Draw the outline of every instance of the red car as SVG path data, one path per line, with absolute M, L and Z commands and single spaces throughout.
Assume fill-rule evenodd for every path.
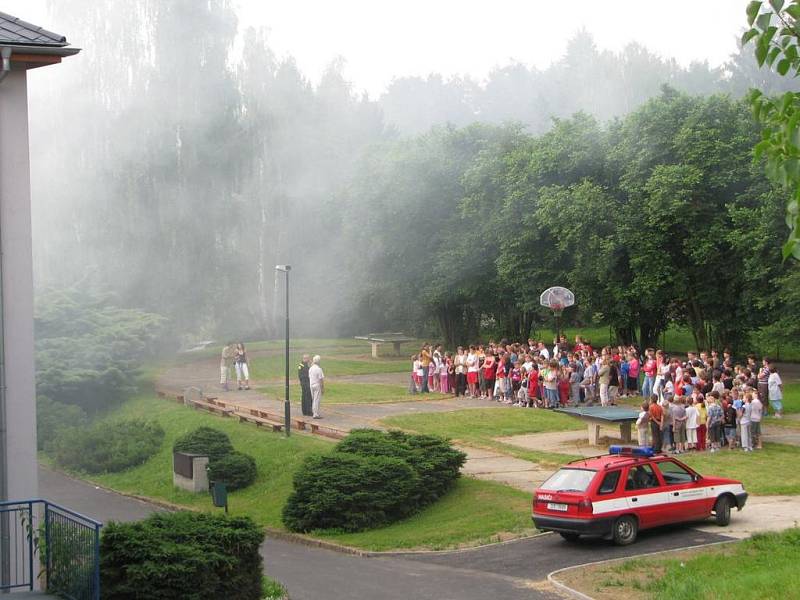
M 567 540 L 573 541 L 584 535 L 611 537 L 619 546 L 635 542 L 639 530 L 675 523 L 699 521 L 714 515 L 718 525 L 724 526 L 729 523 L 732 507 L 742 510 L 748 495 L 741 482 L 730 479 L 702 476 L 681 462 L 667 455 L 654 454 L 650 448 L 612 446 L 608 455 L 573 461 L 556 472 L 535 491 L 532 504 L 532 516 L 535 526 L 540 530 L 557 532 Z

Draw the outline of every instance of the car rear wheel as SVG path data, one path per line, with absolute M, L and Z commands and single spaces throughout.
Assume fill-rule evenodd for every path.
M 730 523 L 732 503 L 730 497 L 726 496 L 722 496 L 717 500 L 714 508 L 716 524 L 720 526 L 726 526 Z
M 575 542 L 579 539 L 580 535 L 581 534 L 569 532 L 560 532 L 561 537 L 567 541 L 570 542 Z
M 616 545 L 628 545 L 632 543 L 636 540 L 638 533 L 638 522 L 633 516 L 622 516 L 615 521 L 612 536 Z

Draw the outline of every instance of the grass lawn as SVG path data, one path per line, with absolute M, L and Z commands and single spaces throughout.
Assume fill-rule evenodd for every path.
M 387 358 L 374 359 L 367 355 L 362 356 L 342 355 L 338 357 L 331 357 L 321 353 L 322 358 L 321 365 L 326 377 L 405 372 L 411 372 L 411 361 L 407 359 Z M 253 380 L 259 380 L 276 379 L 284 376 L 285 370 L 284 359 L 282 353 L 271 356 L 249 356 L 250 375 Z M 302 358 L 302 353 L 294 353 L 290 358 L 290 376 L 294 382 L 297 377 L 296 370 Z
M 458 547 L 468 540 L 470 546 L 503 539 L 503 533 L 520 534 L 535 533 L 530 516 L 531 494 L 503 485 L 462 476 L 456 483 L 454 489 L 438 502 L 412 517 L 385 527 L 355 534 L 316 532 L 315 536 L 339 543 L 377 551 L 399 548 L 417 548 L 440 549 Z
M 286 438 L 283 434 L 267 432 L 246 424 L 242 424 L 151 397 L 138 397 L 127 402 L 105 418 L 112 419 L 139 417 L 157 421 L 165 430 L 165 440 L 160 452 L 142 465 L 117 473 L 93 476 L 90 480 L 108 488 L 193 509 L 212 510 L 210 495 L 194 494 L 175 489 L 172 483 L 172 445 L 176 438 L 202 424 L 228 432 L 235 448 L 251 454 L 258 465 L 258 478 L 252 486 L 229 494 L 229 509 L 233 515 L 248 515 L 261 525 L 282 529 L 281 510 L 292 489 L 293 474 L 305 457 L 332 451 L 334 444 L 324 439 L 298 434 Z M 529 494 L 499 484 L 463 478 L 449 494 L 413 517 L 378 530 L 349 534 L 337 532 L 317 532 L 315 536 L 365 549 L 441 548 L 481 543 L 505 533 L 521 534 L 532 530 L 530 519 Z
M 350 338 L 290 338 L 290 354 L 300 356 L 305 353 L 324 356 L 347 355 L 357 355 L 371 358 L 371 345 L 367 342 Z M 284 338 L 276 340 L 252 341 L 244 341 L 249 353 L 266 352 L 275 353 L 279 358 L 283 356 L 284 346 Z M 216 343 L 204 349 L 177 355 L 175 363 L 182 364 L 200 359 L 219 356 L 223 347 L 223 343 Z M 380 347 L 379 352 L 379 358 L 399 358 L 406 359 L 418 350 L 420 343 L 415 341 L 402 344 L 400 355 L 394 354 L 393 347 L 387 344 Z
M 428 399 L 423 395 L 409 395 L 404 386 L 381 384 L 365 384 L 338 382 L 328 382 L 325 387 L 324 402 L 333 404 L 356 403 L 378 403 L 401 402 Z M 279 384 L 271 384 L 258 389 L 271 398 L 283 399 L 285 391 L 284 385 Z M 298 385 L 291 385 L 290 390 L 290 400 L 295 403 L 300 403 L 301 397 L 301 391 Z
M 800 559 L 800 529 L 794 528 L 782 532 L 758 534 L 747 540 L 711 548 L 705 548 L 590 567 L 565 573 L 564 581 L 568 584 L 600 600 L 650 597 L 655 600 L 714 600 L 724 598 L 740 600 L 759 600 L 769 598 L 798 598 L 796 583 L 797 564 Z
M 553 453 L 528 450 L 496 441 L 494 438 L 534 433 L 585 429 L 585 425 L 566 415 L 546 410 L 503 408 L 498 409 L 468 409 L 452 412 L 430 413 L 389 417 L 381 421 L 384 426 L 447 437 L 456 442 L 477 447 L 490 448 L 523 459 L 550 464 L 562 464 L 577 457 Z
M 765 444 L 764 449 L 750 454 L 744 453 L 740 450 L 724 450 L 714 453 L 683 454 L 677 458 L 703 474 L 734 478 L 742 481 L 749 493 L 757 495 L 793 495 L 800 494 L 800 471 L 792 468 L 800 458 L 800 448 L 782 444 Z

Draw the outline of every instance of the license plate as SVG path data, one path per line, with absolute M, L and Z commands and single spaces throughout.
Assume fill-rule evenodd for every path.
M 548 503 L 547 505 L 547 509 L 550 510 L 556 511 L 560 511 L 564 512 L 568 510 L 567 504 L 559 503 Z

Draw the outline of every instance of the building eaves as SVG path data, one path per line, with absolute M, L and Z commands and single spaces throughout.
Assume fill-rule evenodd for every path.
M 65 36 L 49 31 L 43 28 L 27 22 L 6 13 L 0 11 L 0 45 L 40 46 L 41 47 L 62 47 L 68 45 Z

